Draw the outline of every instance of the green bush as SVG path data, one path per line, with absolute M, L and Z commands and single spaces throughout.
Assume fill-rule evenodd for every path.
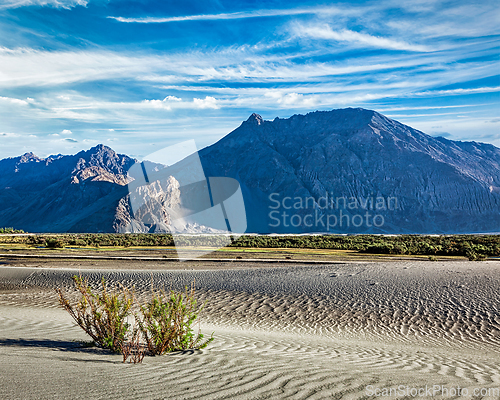
M 55 238 L 48 238 L 45 243 L 45 247 L 51 249 L 59 248 L 63 248 L 64 247 L 64 243 L 62 240 Z
M 195 296 L 194 286 L 192 285 L 191 289 L 186 288 L 184 293 L 171 291 L 167 294 L 165 291 L 153 292 L 151 300 L 145 305 L 141 306 L 140 313 L 136 318 L 140 331 L 146 343 L 148 350 L 151 355 L 160 355 L 174 351 L 192 349 L 201 349 L 206 347 L 209 343 L 213 341 L 213 336 L 203 342 L 204 336 L 200 333 L 194 334 L 192 326 L 194 322 L 203 308 L 203 306 L 198 306 Z
M 81 296 L 79 301 L 75 304 L 70 302 L 64 295 L 61 289 L 57 290 L 59 297 L 59 302 L 63 307 L 73 318 L 76 322 L 94 341 L 98 346 L 116 352 L 120 352 L 129 330 L 130 326 L 126 319 L 130 314 L 133 303 L 133 295 L 128 289 L 124 288 L 119 292 L 109 292 L 104 277 L 101 281 L 102 289 L 97 293 L 93 292 L 87 279 L 85 280 L 78 276 L 73 276 L 72 278 L 76 288 Z
M 480 253 L 479 253 L 474 250 L 468 250 L 466 254 L 466 258 L 467 257 L 469 261 L 484 261 L 487 257 L 487 255 Z
M 500 235 L 443 235 L 439 236 L 409 235 L 382 236 L 378 235 L 350 235 L 278 236 L 243 235 L 236 240 L 227 247 L 250 248 L 298 248 L 347 250 L 378 254 L 432 255 L 439 256 L 460 256 L 469 258 L 469 254 L 476 253 L 481 257 L 500 257 Z M 177 238 L 175 244 L 171 234 L 124 234 L 106 233 L 88 234 L 61 234 L 56 237 L 47 235 L 19 236 L 13 237 L 1 235 L 0 240 L 4 243 L 22 243 L 35 246 L 43 246 L 52 240 L 57 240 L 57 246 L 86 246 L 97 247 L 122 246 L 126 247 L 153 246 L 195 245 L 204 246 L 221 247 L 226 245 L 226 239 L 217 235 L 205 236 L 198 238 L 193 236 Z M 50 248 L 56 248 L 56 246 L 46 246 Z

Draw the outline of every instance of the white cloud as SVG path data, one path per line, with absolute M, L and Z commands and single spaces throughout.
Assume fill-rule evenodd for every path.
M 310 95 L 307 96 L 296 92 L 284 93 L 283 91 L 272 90 L 265 92 L 265 96 L 271 98 L 276 99 L 277 103 L 284 106 L 303 107 L 311 107 L 316 105 L 320 102 L 318 96 Z
M 149 100 L 145 99 L 147 100 L 143 100 L 143 103 L 148 106 L 153 107 L 151 108 L 164 109 L 169 111 L 172 109 L 170 105 L 166 104 L 164 101 L 160 100 Z
M 418 91 L 430 88 L 435 84 L 452 83 L 471 78 L 476 79 L 493 75 L 497 67 L 491 63 L 456 63 L 458 55 L 452 52 L 374 55 L 342 61 L 296 63 L 293 59 L 273 54 L 260 55 L 250 48 L 240 48 L 236 51 L 220 50 L 205 53 L 189 52 L 165 56 L 153 55 L 148 56 L 107 51 L 56 52 L 21 49 L 9 52 L 0 52 L 0 87 L 14 88 L 24 86 L 50 87 L 56 85 L 110 79 L 134 79 L 139 82 L 163 83 L 167 81 L 173 86 L 189 91 L 209 91 L 212 95 L 221 91 L 245 91 L 244 87 L 222 88 L 218 85 L 199 85 L 203 82 L 268 82 L 274 85 L 309 82 L 308 87 L 325 85 L 336 86 L 346 86 L 356 78 L 373 71 L 377 81 L 386 80 L 384 84 L 404 81 Z M 149 106 L 168 109 L 175 103 L 182 103 L 181 99 L 168 95 L 165 99 L 153 101 Z M 70 104 L 74 102 L 78 93 L 59 93 L 60 99 Z M 435 70 L 432 74 L 426 68 Z
M 482 106 L 495 105 L 492 103 L 487 103 L 483 104 L 467 104 L 457 105 L 425 106 L 421 106 L 415 107 L 417 106 L 397 107 L 388 107 L 380 108 L 376 111 L 383 112 L 396 112 L 400 111 L 423 110 L 434 110 L 445 109 L 464 108 L 477 107 Z M 442 126 L 434 126 L 431 128 L 442 128 Z
M 414 95 L 421 96 L 429 96 L 452 95 L 462 95 L 466 94 L 487 93 L 500 92 L 500 86 L 496 87 L 492 87 L 470 88 L 464 89 L 462 88 L 446 90 L 431 90 L 420 92 L 414 93 Z
M 27 100 L 29 100 L 33 100 L 29 98 L 26 100 L 17 99 L 17 98 L 4 97 L 0 96 L 0 101 L 6 102 L 17 105 L 27 105 L 31 102 Z
M 64 135 L 68 135 L 72 134 L 72 131 L 67 129 L 65 129 L 60 133 Z
M 178 102 L 182 101 L 182 99 L 175 96 L 168 96 L 163 99 L 163 102 L 172 101 Z
M 5 132 L 0 132 L 0 136 L 3 137 L 19 137 L 20 135 L 15 133 Z
M 86 0 L 3 0 L 0 4 L 0 9 L 4 9 L 24 7 L 31 6 L 50 6 L 55 8 L 59 8 L 68 9 L 78 6 L 82 6 L 87 7 L 88 1 Z
M 182 99 L 179 98 L 175 96 L 168 96 L 161 100 L 144 100 L 143 103 L 153 108 L 164 109 L 170 111 L 172 108 L 171 103 L 174 102 L 182 102 Z
M 426 46 L 411 44 L 402 41 L 380 37 L 345 29 L 339 31 L 335 31 L 328 25 L 323 25 L 319 26 L 315 25 L 310 26 L 296 25 L 293 28 L 294 34 L 299 37 L 303 37 L 317 39 L 332 40 L 341 42 L 358 43 L 371 47 L 395 50 L 403 50 L 415 52 L 429 52 L 433 50 Z
M 312 7 L 308 8 L 284 9 L 267 9 L 242 12 L 227 13 L 211 14 L 191 15 L 172 17 L 159 17 L 128 18 L 109 16 L 108 18 L 114 19 L 120 22 L 131 23 L 162 23 L 187 21 L 210 20 L 229 20 L 262 17 L 289 16 L 310 14 L 323 15 L 330 15 L 342 13 L 345 14 L 352 14 L 354 10 L 335 8 L 337 7 Z
M 205 99 L 195 98 L 194 97 L 193 102 L 196 108 L 205 109 L 219 109 L 220 107 L 218 104 L 217 99 L 211 96 L 206 96 Z
M 130 57 L 117 52 L 105 51 L 47 51 L 23 48 L 0 51 L 0 86 L 6 87 L 27 86 L 47 86 L 84 81 L 103 79 L 110 79 L 118 77 L 132 77 L 145 72 L 165 69 L 165 63 L 169 61 L 169 57 L 146 56 Z M 69 100 L 66 94 L 60 99 Z M 181 63 L 180 56 L 177 62 Z
M 193 102 L 186 102 L 179 98 L 174 96 L 168 96 L 161 100 L 143 100 L 141 104 L 151 108 L 162 109 L 170 111 L 174 108 L 179 109 L 190 109 L 194 108 L 203 109 L 219 109 L 218 100 L 211 96 L 207 96 L 203 99 L 199 98 L 193 98 Z M 129 103 L 130 106 L 135 103 Z

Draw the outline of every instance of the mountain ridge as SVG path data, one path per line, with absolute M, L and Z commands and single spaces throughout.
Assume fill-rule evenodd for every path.
M 129 225 L 146 232 L 165 231 L 169 218 L 161 202 L 189 205 L 190 199 L 197 196 L 196 189 L 183 187 L 183 174 L 200 158 L 206 176 L 232 177 L 239 182 L 247 210 L 248 232 L 265 233 L 303 233 L 308 232 L 343 233 L 456 233 L 497 231 L 500 224 L 500 149 L 490 144 L 454 141 L 433 137 L 374 111 L 356 108 L 314 112 L 269 121 L 254 113 L 237 128 L 210 146 L 168 168 L 151 163 L 144 163 L 152 180 L 164 182 L 175 177 L 167 186 L 158 185 L 156 196 L 158 204 L 150 209 L 148 217 L 151 221 L 151 210 L 161 210 L 163 221 L 154 217 L 155 223 L 135 219 L 127 199 L 129 194 L 127 185 L 135 180 L 130 167 L 137 161 L 102 144 L 69 156 L 58 155 L 41 158 L 32 153 L 0 160 L 0 226 L 11 226 L 29 231 L 104 231 L 127 231 Z M 396 198 L 398 207 L 392 210 L 374 210 L 385 220 L 383 225 L 364 224 L 359 226 L 308 226 L 309 215 L 325 219 L 349 217 L 351 221 L 366 213 L 363 208 L 322 209 L 320 204 L 325 195 L 355 200 L 362 205 L 366 198 Z M 307 207 L 292 210 L 296 224 L 285 226 L 280 214 L 289 211 L 281 202 L 285 197 L 311 199 Z M 136 188 L 135 197 L 145 195 L 143 190 Z M 281 207 L 274 208 L 278 199 Z
M 295 115 L 287 119 L 263 120 L 254 115 L 218 142 L 200 151 L 200 157 L 209 174 L 232 177 L 240 180 L 243 191 L 247 193 L 246 205 L 262 204 L 253 214 L 261 214 L 271 206 L 265 194 L 286 192 L 305 197 L 311 196 L 317 200 L 328 192 L 347 197 L 366 197 L 370 194 L 399 197 L 402 211 L 385 216 L 397 226 L 377 232 L 454 232 L 470 229 L 479 211 L 487 211 L 477 225 L 481 230 L 498 230 L 492 227 L 498 221 L 498 198 L 486 194 L 495 192 L 500 183 L 500 149 L 491 145 L 472 142 L 456 142 L 431 136 L 386 117 L 373 110 L 349 109 L 313 112 L 306 115 Z M 469 222 L 461 227 L 453 222 L 462 212 L 471 213 Z M 269 219 L 249 229 L 268 234 Z M 436 218 L 432 213 L 448 213 L 450 218 Z M 416 221 L 410 224 L 405 223 L 405 212 Z M 362 233 L 361 229 L 350 229 L 342 233 Z M 275 229 L 284 233 L 289 227 L 280 226 Z M 450 196 L 454 191 L 459 201 L 451 201 Z M 259 165 L 272 170 L 274 174 L 268 174 Z M 491 224 L 484 220 L 493 217 Z M 303 227 L 294 231 L 303 232 Z

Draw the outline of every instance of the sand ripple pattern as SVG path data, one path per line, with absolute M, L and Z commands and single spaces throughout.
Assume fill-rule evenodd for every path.
M 216 341 L 208 349 L 146 359 L 142 366 L 122 365 L 121 357 L 82 347 L 74 340 L 87 340 L 86 336 L 58 306 L 54 287 L 71 287 L 71 276 L 79 271 L 32 268 L 0 268 L 0 356 L 0 375 L 7 378 L 0 382 L 0 398 L 50 399 L 54 398 L 75 399 L 367 399 L 366 386 L 384 387 L 440 385 L 473 389 L 500 387 L 499 341 L 500 323 L 500 263 L 424 263 L 358 264 L 239 269 L 235 270 L 119 271 L 80 270 L 95 285 L 103 276 L 112 284 L 119 282 L 127 286 L 134 286 L 138 297 L 147 297 L 152 286 L 180 289 L 195 280 L 200 300 L 208 300 L 201 328 L 204 333 L 215 331 Z
M 474 346 L 499 352 L 500 345 L 500 263 L 412 263 L 384 264 L 355 264 L 256 269 L 189 271 L 110 271 L 82 270 L 81 274 L 96 284 L 103 276 L 110 282 L 119 282 L 126 286 L 134 286 L 139 296 L 147 296 L 152 286 L 181 289 L 195 280 L 200 299 L 208 301 L 204 318 L 210 323 L 247 329 L 255 329 L 326 335 L 337 338 L 357 338 L 406 341 L 425 344 Z M 0 295 L 0 304 L 19 304 L 21 296 L 30 304 L 39 304 L 46 307 L 57 306 L 56 294 L 37 291 L 63 285 L 71 288 L 70 277 L 80 271 L 68 270 L 10 268 L 12 277 L 4 273 L 3 283 L 29 289 L 21 293 L 15 292 Z
M 5 306 L 0 309 L 0 330 L 2 334 L 0 353 L 0 372 L 4 378 L 0 384 L 0 397 L 6 399 L 20 398 L 31 399 L 123 399 L 357 399 L 366 398 L 366 385 L 382 387 L 444 385 L 448 387 L 495 388 L 500 386 L 500 368 L 494 358 L 447 351 L 446 354 L 403 346 L 373 346 L 373 344 L 308 336 L 225 329 L 206 325 L 203 330 L 216 329 L 216 340 L 212 346 L 202 351 L 193 351 L 146 359 L 143 365 L 134 366 L 121 363 L 121 357 L 109 354 L 93 348 L 82 348 L 67 338 L 77 340 L 85 338 L 78 328 L 73 326 L 64 311 L 55 309 L 44 311 L 37 309 Z

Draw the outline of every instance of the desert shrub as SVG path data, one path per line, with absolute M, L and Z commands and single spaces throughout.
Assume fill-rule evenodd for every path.
M 199 306 L 195 297 L 195 290 L 193 284 L 190 290 L 186 287 L 185 292 L 177 292 L 171 291 L 168 293 L 162 290 L 157 292 L 153 291 L 151 300 L 140 308 L 140 315 L 135 316 L 140 331 L 150 354 L 153 355 L 159 355 L 178 350 L 197 349 L 205 348 L 209 343 L 213 341 L 213 335 L 203 342 L 204 335 L 200 333 L 194 334 L 192 326 L 195 320 L 203 308 L 204 305 Z
M 369 246 L 363 251 L 367 253 L 380 254 L 394 254 L 394 246 L 391 244 L 381 243 L 377 243 L 377 244 Z
M 101 290 L 93 291 L 88 281 L 80 276 L 72 276 L 74 284 L 81 298 L 75 302 L 71 302 L 66 296 L 61 289 L 57 289 L 60 304 L 72 317 L 75 321 L 93 340 L 100 347 L 122 353 L 124 362 L 128 359 L 134 363 L 140 363 L 146 354 L 153 355 L 159 355 L 178 350 L 201 349 L 205 347 L 214 340 L 212 336 L 204 341 L 204 334 L 194 332 L 192 325 L 205 305 L 199 305 L 195 297 L 194 284 L 189 291 L 186 286 L 185 292 L 165 291 L 153 291 L 149 302 L 139 306 L 139 311 L 134 315 L 135 323 L 133 329 L 128 321 L 132 314 L 132 308 L 137 305 L 132 291 L 122 286 L 117 292 L 108 290 L 105 279 L 101 279 Z
M 86 242 L 77 237 L 73 237 L 68 240 L 68 245 L 73 246 L 86 246 Z
M 72 278 L 76 288 L 81 296 L 79 302 L 73 303 L 65 297 L 61 289 L 57 289 L 59 296 L 59 302 L 68 313 L 72 316 L 75 321 L 94 341 L 99 346 L 110 350 L 113 352 L 120 352 L 130 327 L 127 318 L 130 314 L 133 303 L 133 295 L 128 289 L 124 288 L 120 291 L 109 291 L 105 279 L 101 280 L 102 289 L 96 293 L 92 290 L 87 279 L 83 280 L 81 276 L 73 276 Z

